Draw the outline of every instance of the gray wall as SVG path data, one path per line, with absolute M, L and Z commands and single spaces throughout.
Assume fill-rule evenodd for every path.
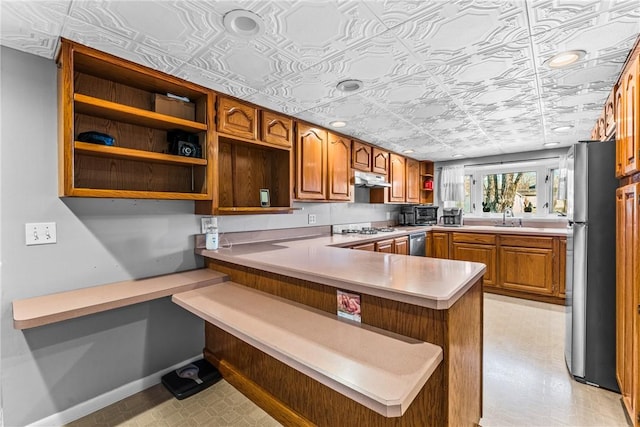
M 13 329 L 11 304 L 13 300 L 118 281 L 196 268 L 203 263 L 193 254 L 193 234 L 199 233 L 199 217 L 193 214 L 193 202 L 64 198 L 57 197 L 57 152 L 56 67 L 51 61 L 0 46 L 1 108 L 0 234 L 1 342 L 0 389 L 5 426 L 25 425 L 61 411 L 200 354 L 204 343 L 202 322 L 170 302 L 168 298 L 23 331 Z M 303 209 L 291 215 L 239 216 L 220 218 L 220 230 L 225 232 L 306 226 L 308 213 L 317 213 L 318 225 L 349 222 L 385 220 L 388 212 L 394 216 L 398 207 L 352 204 L 299 204 Z M 57 222 L 58 244 L 26 247 L 24 243 L 25 222 Z

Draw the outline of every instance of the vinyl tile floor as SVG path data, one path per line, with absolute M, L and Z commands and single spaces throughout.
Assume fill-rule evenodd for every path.
M 483 418 L 480 423 L 482 427 L 559 426 L 581 426 L 623 427 L 628 426 L 618 394 L 574 381 L 568 373 L 564 361 L 564 340 L 565 318 L 564 307 L 485 293 L 484 338 Z M 177 400 L 161 385 L 157 385 L 71 423 L 69 427 L 112 426 L 140 427 L 145 426 L 230 426 L 280 426 L 277 422 L 223 380 L 203 391 L 183 400 Z

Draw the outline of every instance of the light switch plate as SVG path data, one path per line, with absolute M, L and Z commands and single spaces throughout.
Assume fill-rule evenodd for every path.
M 55 244 L 57 241 L 56 222 L 50 222 L 46 223 L 25 223 L 25 239 L 26 245 L 32 245 Z

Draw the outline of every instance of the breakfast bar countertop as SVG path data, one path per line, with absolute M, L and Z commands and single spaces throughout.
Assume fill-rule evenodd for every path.
M 196 249 L 196 253 L 208 258 L 311 281 L 346 290 L 368 294 L 415 305 L 438 309 L 448 309 L 486 272 L 486 265 L 478 263 L 345 249 L 338 246 L 408 234 L 406 229 L 400 229 L 394 232 L 358 237 L 337 235 L 285 241 L 237 244 L 229 248 L 221 248 L 217 250 Z M 424 228 L 412 227 L 417 231 Z

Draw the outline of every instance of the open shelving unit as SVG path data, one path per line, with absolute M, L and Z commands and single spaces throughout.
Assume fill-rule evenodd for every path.
M 208 160 L 214 128 L 214 92 L 199 86 L 64 39 L 58 59 L 59 69 L 59 196 L 208 200 L 212 198 L 213 169 Z M 193 108 L 193 119 L 156 112 L 156 95 L 168 93 L 188 98 Z M 187 157 L 171 152 L 168 131 L 180 131 L 190 133 L 191 143 L 197 141 L 201 149 L 201 157 Z M 115 141 L 113 146 L 78 141 L 78 134 L 94 130 L 112 136 Z
M 433 193 L 434 177 L 434 166 L 433 162 L 429 161 L 420 161 L 420 203 L 423 204 L 433 203 L 434 197 Z M 430 189 L 429 186 L 427 183 L 430 183 Z

